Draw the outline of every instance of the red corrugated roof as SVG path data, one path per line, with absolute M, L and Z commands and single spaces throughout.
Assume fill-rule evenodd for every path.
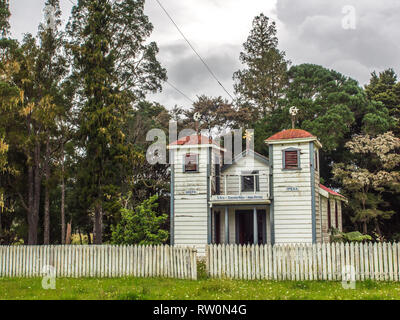
M 345 198 L 344 196 L 340 194 L 325 186 L 321 184 L 318 186 L 324 190 L 333 195 L 338 196 Z
M 308 132 L 304 130 L 300 129 L 287 129 L 289 130 L 284 130 L 280 132 L 275 134 L 267 139 L 266 140 L 266 141 L 279 140 L 286 140 L 302 138 L 316 138 L 315 136 Z
M 200 135 L 193 135 L 189 136 L 186 136 L 175 141 L 170 144 L 171 145 L 192 145 L 205 144 L 209 144 L 213 143 L 212 139 L 213 138 Z

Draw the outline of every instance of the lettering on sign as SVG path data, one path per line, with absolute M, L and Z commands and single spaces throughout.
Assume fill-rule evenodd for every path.
M 264 199 L 263 196 L 253 195 L 241 196 L 243 195 L 231 196 L 224 196 L 218 195 L 217 198 L 217 200 L 260 200 Z
M 287 191 L 299 191 L 298 187 L 287 187 Z
M 198 194 L 198 191 L 196 190 L 186 190 L 185 193 L 187 195 L 194 195 Z

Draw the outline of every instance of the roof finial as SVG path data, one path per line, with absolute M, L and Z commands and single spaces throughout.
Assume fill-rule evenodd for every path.
M 199 123 L 201 119 L 201 116 L 200 112 L 196 112 L 193 117 L 193 118 L 195 122 L 195 127 L 196 133 L 198 136 L 199 132 Z
M 253 143 L 254 130 L 246 130 L 244 135 L 243 138 L 246 139 L 246 152 L 251 149 L 254 149 L 254 142 Z M 251 148 L 252 146 L 253 148 Z
M 297 107 L 293 106 L 289 109 L 290 116 L 291 114 L 292 124 L 292 129 L 295 129 L 295 125 L 296 115 L 298 114 L 299 110 Z

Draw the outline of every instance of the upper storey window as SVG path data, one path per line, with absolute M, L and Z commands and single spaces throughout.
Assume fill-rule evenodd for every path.
M 299 169 L 300 167 L 300 150 L 298 149 L 291 148 L 289 149 L 283 150 L 283 168 L 286 169 L 290 170 Z
M 197 154 L 193 154 L 187 153 L 184 158 L 184 172 L 198 172 L 198 156 Z
M 259 171 L 250 171 L 248 172 L 242 172 L 241 181 L 241 191 L 244 192 L 251 192 L 260 191 L 259 184 Z

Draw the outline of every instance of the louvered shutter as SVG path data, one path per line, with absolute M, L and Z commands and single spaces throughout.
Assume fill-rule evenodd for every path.
M 294 150 L 295 151 L 285 151 L 285 169 L 291 169 L 298 168 L 298 151 Z

